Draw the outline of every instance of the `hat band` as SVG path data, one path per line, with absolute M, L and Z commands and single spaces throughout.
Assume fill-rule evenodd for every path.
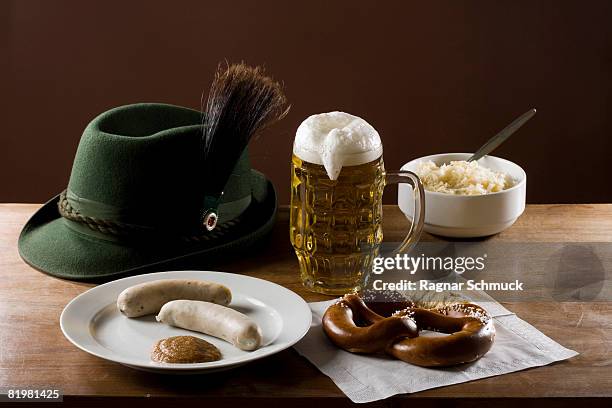
M 96 217 L 83 214 L 71 205 L 69 197 L 70 191 L 64 190 L 60 195 L 58 203 L 58 211 L 63 218 L 68 221 L 67 225 L 78 232 L 111 241 L 123 241 L 127 239 L 140 238 L 144 237 L 148 239 L 173 238 L 177 240 L 189 242 L 206 241 L 219 238 L 226 233 L 241 221 L 239 216 L 218 225 L 213 232 L 203 231 L 193 234 L 182 235 L 176 231 L 166 230 L 155 227 L 121 222 L 108 218 Z M 240 210 L 250 205 L 251 200 L 250 195 L 246 200 L 242 199 L 227 204 L 233 209 L 234 215 Z M 117 214 L 118 210 L 112 211 L 113 207 L 104 204 L 91 201 L 89 203 L 94 203 L 102 208 L 106 207 L 107 211 L 100 212 L 106 214 Z

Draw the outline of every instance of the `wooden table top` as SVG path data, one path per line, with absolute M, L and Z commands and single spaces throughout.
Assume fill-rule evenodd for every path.
M 271 402 L 278 401 L 295 405 L 329 402 L 335 405 L 348 405 L 348 401 L 331 380 L 291 349 L 240 368 L 212 375 L 196 376 L 172 376 L 141 372 L 91 356 L 75 347 L 64 338 L 59 327 L 59 314 L 69 301 L 92 286 L 53 278 L 36 271 L 24 263 L 19 257 L 16 243 L 19 232 L 28 218 L 40 206 L 27 204 L 0 204 L 0 388 L 54 387 L 63 389 L 67 403 L 89 398 L 91 403 L 107 404 L 106 396 L 130 397 L 131 403 L 145 402 L 150 406 L 176 396 L 189 400 L 215 398 L 215 405 L 231 405 L 241 401 Z M 570 404 L 577 397 L 588 398 L 590 404 L 603 402 L 599 398 L 612 396 L 612 301 L 606 299 L 590 302 L 503 302 L 506 307 L 556 341 L 581 353 L 577 357 L 547 366 L 392 398 L 380 404 L 411 404 L 418 400 L 419 406 L 434 405 L 446 398 L 461 398 L 457 402 L 467 405 L 494 400 L 499 407 L 510 403 L 508 398 L 521 398 L 521 404 L 548 402 Z M 530 205 L 514 226 L 490 240 L 501 242 L 589 242 L 612 243 L 612 204 L 595 205 Z M 309 302 L 330 298 L 305 291 L 299 282 L 297 262 L 288 241 L 288 211 L 284 207 L 280 212 L 270 245 L 259 254 L 219 265 L 218 269 L 270 280 L 295 291 Z M 408 222 L 395 207 L 385 207 L 385 239 L 399 241 Z

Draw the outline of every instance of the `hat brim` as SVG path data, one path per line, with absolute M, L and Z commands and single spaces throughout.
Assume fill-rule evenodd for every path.
M 192 243 L 181 246 L 147 242 L 137 243 L 116 242 L 97 238 L 80 233 L 67 226 L 57 209 L 58 195 L 46 203 L 31 217 L 22 230 L 18 244 L 20 256 L 28 264 L 38 270 L 59 278 L 82 281 L 106 281 L 126 276 L 166 269 L 201 268 L 217 262 L 225 255 L 253 246 L 270 232 L 274 223 L 277 207 L 276 193 L 271 182 L 258 172 L 252 171 L 263 182 L 258 191 L 265 191 L 259 197 L 253 196 L 251 204 L 241 217 L 243 221 L 220 238 L 199 243 Z

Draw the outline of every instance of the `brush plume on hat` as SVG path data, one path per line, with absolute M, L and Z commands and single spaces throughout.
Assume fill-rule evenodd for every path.
M 207 178 L 206 195 L 218 199 L 236 163 L 254 134 L 285 116 L 288 111 L 287 101 L 280 84 L 265 74 L 263 67 L 253 67 L 242 63 L 225 66 L 219 66 L 203 110 L 203 124 L 202 147 L 203 161 Z

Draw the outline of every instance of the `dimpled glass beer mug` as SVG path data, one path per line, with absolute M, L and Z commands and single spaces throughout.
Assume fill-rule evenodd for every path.
M 396 252 L 405 252 L 419 239 L 424 219 L 424 191 L 418 176 L 409 171 L 385 172 L 380 137 L 376 130 L 363 119 L 343 112 L 331 112 L 308 117 L 299 127 L 294 142 L 291 170 L 290 239 L 298 258 L 302 283 L 312 291 L 334 295 L 359 291 L 365 287 L 371 270 L 373 261 L 379 254 L 383 237 L 382 226 L 382 198 L 385 185 L 396 183 L 407 183 L 413 188 L 415 203 L 411 227 Z

